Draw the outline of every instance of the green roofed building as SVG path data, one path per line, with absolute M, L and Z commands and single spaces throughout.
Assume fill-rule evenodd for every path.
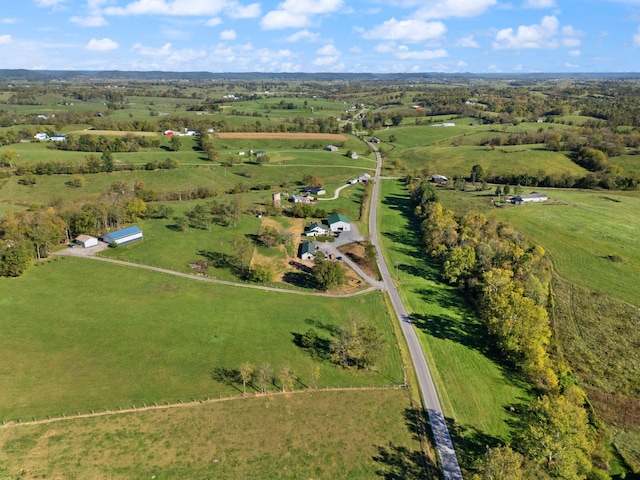
M 333 214 L 328 217 L 328 221 L 329 227 L 332 232 L 337 232 L 350 231 L 351 227 L 350 223 L 347 217 L 341 214 Z

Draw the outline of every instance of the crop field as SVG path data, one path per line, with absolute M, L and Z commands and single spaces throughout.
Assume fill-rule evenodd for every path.
M 15 478 L 21 475 L 31 478 L 169 478 L 263 479 L 344 478 L 367 480 L 404 471 L 409 468 L 427 478 L 428 468 L 420 460 L 420 444 L 414 438 L 411 407 L 405 391 L 403 390 L 313 391 L 293 394 L 253 397 L 101 417 L 72 419 L 48 424 L 0 428 L 0 449 L 4 454 L 0 466 L 0 477 Z
M 239 368 L 244 361 L 256 366 L 268 363 L 275 377 L 286 364 L 298 375 L 297 389 L 308 386 L 314 365 L 320 365 L 319 387 L 386 386 L 403 383 L 403 374 L 385 306 L 379 293 L 343 298 L 305 296 L 210 284 L 134 268 L 75 258 L 63 258 L 32 269 L 17 279 L 1 279 L 3 314 L 0 323 L 3 333 L 0 343 L 0 375 L 3 385 L 0 395 L 0 418 L 4 422 L 118 408 L 232 395 L 242 392 L 242 384 L 230 381 L 221 372 Z M 332 328 L 343 324 L 352 315 L 359 316 L 377 327 L 385 340 L 376 372 L 345 371 L 325 361 L 316 361 L 293 342 L 296 334 L 303 334 L 313 325 L 320 335 L 328 337 Z M 255 393 L 257 386 L 252 384 L 247 390 Z
M 509 415 L 506 407 L 526 403 L 529 399 L 529 394 L 523 381 L 500 364 L 490 346 L 484 329 L 463 296 L 459 291 L 440 282 L 438 269 L 421 253 L 417 227 L 412 226 L 409 218 L 410 210 L 407 193 L 401 182 L 385 181 L 383 185 L 383 210 L 379 221 L 387 261 L 397 279 L 400 291 L 418 333 L 434 377 L 445 413 L 453 430 L 454 444 L 465 444 L 460 453 L 468 468 L 471 456 L 484 453 L 486 445 L 494 444 L 498 439 L 507 440 L 509 433 Z

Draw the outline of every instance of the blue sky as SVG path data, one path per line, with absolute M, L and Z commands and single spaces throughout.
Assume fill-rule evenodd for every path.
M 142 70 L 240 72 L 429 72 L 518 73 L 543 72 L 640 72 L 640 0 L 286 0 L 282 1 L 228 0 L 23 0 L 4 2 L 0 17 L 0 68 L 95 70 Z

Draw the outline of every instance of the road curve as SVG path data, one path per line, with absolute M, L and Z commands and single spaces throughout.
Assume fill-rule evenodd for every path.
M 412 325 L 408 320 L 410 318 L 406 309 L 394 284 L 383 255 L 379 241 L 377 226 L 377 210 L 381 175 L 382 159 L 377 148 L 374 144 L 367 142 L 376 155 L 377 165 L 372 194 L 369 221 L 370 240 L 376 249 L 378 265 L 385 288 L 388 293 L 407 343 L 433 433 L 445 480 L 462 480 L 462 474 L 440 402 L 421 346 Z

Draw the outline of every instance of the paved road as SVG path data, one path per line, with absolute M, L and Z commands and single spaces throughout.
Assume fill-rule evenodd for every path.
M 369 143 L 378 160 L 371 201 L 369 223 L 370 239 L 377 252 L 378 265 L 380 270 L 385 288 L 388 292 L 403 333 L 406 339 L 424 402 L 428 415 L 444 475 L 445 480 L 462 480 L 462 475 L 452 441 L 433 381 L 423 352 L 414 329 L 410 322 L 408 313 L 403 304 L 385 261 L 381 250 L 377 228 L 377 209 L 380 185 L 382 160 L 378 150 L 374 144 Z

